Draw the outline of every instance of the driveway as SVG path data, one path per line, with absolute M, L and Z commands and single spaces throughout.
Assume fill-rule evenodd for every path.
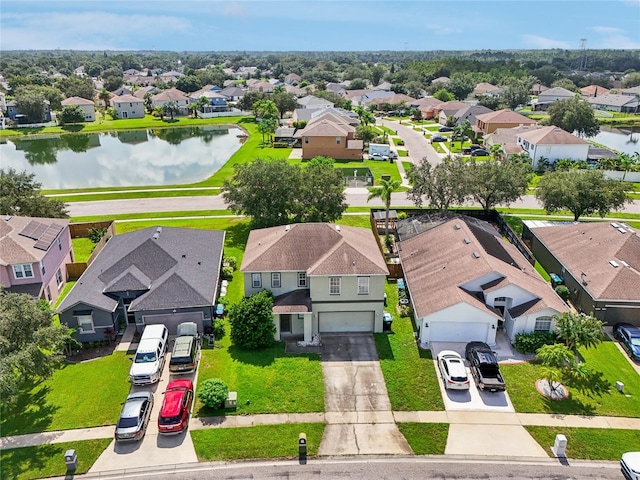
M 423 157 L 427 157 L 428 161 L 434 166 L 442 162 L 442 158 L 431 145 L 420 131 L 416 131 L 412 127 L 401 124 L 397 121 L 379 119 L 377 123 L 381 124 L 397 132 L 398 136 L 400 136 L 405 143 L 405 147 L 409 153 L 408 157 L 400 157 L 400 160 L 408 160 L 415 164 L 419 163 Z
M 327 423 L 318 453 L 322 456 L 369 454 L 412 454 L 411 448 L 397 428 L 391 411 L 391 407 L 372 334 L 344 334 L 342 335 L 322 335 L 321 357 L 325 388 L 325 416 Z

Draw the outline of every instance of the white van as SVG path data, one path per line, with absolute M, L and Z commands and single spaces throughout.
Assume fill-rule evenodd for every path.
M 640 452 L 628 452 L 623 454 L 620 461 L 621 469 L 624 475 L 627 480 L 640 480 Z
M 157 383 L 160 379 L 166 358 L 168 338 L 168 330 L 166 326 L 158 324 L 159 325 L 149 325 L 145 327 L 130 370 L 129 377 L 130 382 L 136 385 L 143 385 Z

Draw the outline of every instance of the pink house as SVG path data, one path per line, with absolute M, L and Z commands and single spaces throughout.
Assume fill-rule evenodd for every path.
M 0 284 L 5 290 L 17 293 L 28 293 L 35 297 L 45 299 L 51 303 L 57 299 L 67 280 L 66 264 L 74 261 L 68 219 L 23 217 L 17 216 L 6 216 L 0 219 Z

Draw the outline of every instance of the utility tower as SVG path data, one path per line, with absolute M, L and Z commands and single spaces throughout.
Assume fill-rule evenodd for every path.
M 578 68 L 579 71 L 583 71 L 586 70 L 587 66 L 587 52 L 586 47 L 587 39 L 585 38 L 581 38 L 580 41 L 580 47 L 579 45 L 580 52 L 580 56 Z

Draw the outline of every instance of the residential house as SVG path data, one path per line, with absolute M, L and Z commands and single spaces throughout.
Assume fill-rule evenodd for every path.
M 286 127 L 282 126 L 284 127 L 279 127 L 275 130 L 274 135 L 274 143 L 284 142 L 288 145 L 292 145 L 299 142 L 299 139 L 294 138 L 295 131 L 296 129 L 292 127 Z
M 536 83 L 534 84 L 533 84 L 530 90 L 531 95 L 535 95 L 535 96 L 539 95 L 545 91 L 549 89 L 550 88 L 540 83 Z
M 362 140 L 355 140 L 355 134 L 356 128 L 342 118 L 330 113 L 326 113 L 310 120 L 304 129 L 296 131 L 294 137 L 300 139 L 302 147 L 302 159 L 311 159 L 317 156 L 324 156 L 340 160 L 362 160 L 363 144 Z
M 380 90 L 387 91 L 391 90 L 392 86 L 392 85 L 390 82 L 384 81 L 373 87 L 375 91 L 376 90 Z
M 164 72 L 157 76 L 166 83 L 173 82 L 177 81 L 179 78 L 183 76 L 184 75 L 180 72 L 173 70 L 172 71 Z
M 298 122 L 303 121 L 308 122 L 326 113 L 330 113 L 340 118 L 347 123 L 355 127 L 361 123 L 358 116 L 355 112 L 346 110 L 341 108 L 331 107 L 326 107 L 324 108 L 307 108 L 294 110 L 292 117 L 294 122 Z
M 400 106 L 404 106 L 404 108 L 412 108 L 417 105 L 417 100 L 409 96 L 404 94 L 395 93 L 391 95 L 387 95 L 383 97 L 372 98 L 372 99 L 363 103 L 370 108 L 380 109 L 385 104 L 394 107 Z M 382 90 L 383 92 L 387 93 L 387 90 Z
M 476 85 L 471 95 L 475 97 L 490 96 L 494 96 L 502 93 L 503 89 L 492 84 L 485 82 L 481 82 Z
M 50 303 L 55 302 L 67 281 L 66 264 L 73 262 L 73 253 L 68 219 L 38 218 L 19 216 L 4 216 L 0 221 L 0 284 L 5 290 L 17 293 L 26 293 L 38 298 L 46 299 Z
M 174 102 L 178 107 L 177 115 L 189 115 L 189 110 L 188 106 L 190 102 L 190 98 L 183 92 L 176 88 L 170 88 L 151 97 L 152 109 L 163 107 L 170 102 Z
M 596 97 L 600 95 L 607 94 L 609 93 L 609 90 L 601 86 L 597 85 L 590 85 L 580 89 L 580 94 L 581 92 L 582 97 Z
M 265 289 L 270 290 L 275 297 L 273 310 L 276 329 L 275 339 L 279 340 L 289 334 L 302 335 L 305 342 L 310 342 L 317 333 L 382 332 L 383 328 L 383 313 L 387 267 L 373 233 L 368 229 L 321 223 L 304 223 L 254 230 L 250 232 L 240 270 L 244 274 L 245 296 L 249 296 Z
M 334 107 L 334 103 L 324 99 L 310 95 L 297 99 L 297 104 L 299 108 L 304 109 L 312 109 L 327 108 Z
M 154 95 L 158 93 L 159 93 L 159 91 L 156 87 L 152 85 L 147 85 L 149 86 L 143 86 L 137 89 L 133 94 L 134 97 L 145 100 L 144 99 L 146 94 L 149 93 L 150 95 Z
M 508 128 L 498 128 L 492 133 L 484 136 L 484 143 L 489 148 L 495 144 L 501 145 L 502 148 L 506 155 L 510 155 L 523 153 L 523 149 L 518 142 L 518 137 L 521 133 L 533 131 L 543 127 L 534 124 Z
M 347 91 L 344 85 L 340 83 L 338 83 L 330 82 L 326 84 L 326 90 L 341 95 L 345 95 Z M 305 87 L 308 88 L 310 87 Z
M 429 345 L 433 342 L 461 342 L 480 341 L 495 345 L 496 332 L 502 328 L 509 341 L 514 342 L 516 334 L 537 331 L 554 331 L 553 315 L 569 309 L 513 244 L 503 239 L 494 226 L 482 220 L 461 216 L 452 218 L 444 217 L 439 221 L 432 222 L 418 233 L 401 240 L 399 248 L 400 258 L 415 317 L 418 338 L 421 344 Z
M 417 105 L 416 108 L 421 112 L 423 119 L 432 119 L 436 114 L 436 106 L 444 102 L 433 97 L 424 97 L 416 100 L 415 104 Z
M 124 86 L 123 86 L 112 92 L 111 93 L 116 96 L 132 95 L 133 91 L 131 89 Z
M 366 106 L 370 104 L 373 100 L 380 99 L 388 99 L 396 93 L 392 91 L 379 90 L 373 89 L 363 89 L 361 90 L 346 90 L 343 95 L 347 98 L 351 100 L 353 106 Z
M 434 114 L 437 115 L 438 122 L 443 125 L 446 125 L 448 118 L 453 116 L 460 110 L 469 106 L 463 102 L 455 101 L 450 101 L 448 102 L 442 102 L 434 107 Z
M 78 106 L 82 111 L 84 115 L 84 121 L 87 122 L 95 121 L 95 106 L 93 101 L 89 100 L 79 97 L 69 97 L 69 98 L 62 100 L 61 104 L 63 107 L 68 106 Z
M 6 101 L 6 95 L 4 92 L 0 92 L 0 113 L 3 113 L 6 109 L 7 108 Z
M 636 96 L 640 97 L 640 86 L 637 86 L 628 88 L 622 89 L 620 89 L 620 93 L 621 95 L 632 96 Z
M 456 125 L 460 125 L 468 120 L 471 125 L 472 129 L 477 129 L 477 125 L 476 119 L 477 115 L 479 115 L 487 113 L 491 113 L 493 110 L 481 105 L 477 105 L 473 106 L 466 106 L 456 111 L 453 115 Z
M 124 95 L 112 97 L 110 101 L 111 105 L 115 110 L 118 118 L 122 119 L 127 118 L 144 118 L 145 114 L 144 104 L 144 100 L 137 98 L 132 95 Z
M 534 110 L 545 110 L 550 105 L 557 101 L 575 97 L 576 93 L 561 87 L 555 87 L 546 90 L 538 95 L 538 100 L 534 102 Z
M 200 332 L 210 327 L 219 290 L 219 276 L 222 263 L 225 232 L 184 228 L 151 227 L 112 237 L 81 277 L 57 309 L 61 322 L 76 330 L 75 337 L 83 342 L 104 340 L 109 331 L 118 331 L 127 324 L 135 324 L 138 331 L 142 331 L 146 325 L 160 323 L 167 326 L 170 334 L 175 334 L 177 325 L 185 321 L 196 322 Z
M 627 113 L 637 113 L 640 109 L 639 107 L 640 103 L 640 98 L 634 96 L 624 95 L 606 94 L 586 99 L 594 109 L 599 110 Z
M 436 78 L 431 81 L 431 85 L 440 84 L 446 84 L 450 82 L 450 77 L 445 76 L 441 76 Z
M 109 98 L 108 103 L 103 100 L 100 96 L 102 89 L 101 89 L 94 91 L 94 98 L 93 96 L 94 104 L 95 106 L 99 108 L 106 108 L 112 106 L 111 101 L 115 96 L 113 93 L 109 92 Z
M 245 92 L 243 89 L 232 85 L 225 88 L 218 92 L 221 95 L 226 98 L 227 102 L 233 102 L 233 103 L 237 102 L 244 96 Z
M 479 131 L 485 134 L 492 133 L 498 128 L 507 128 L 516 127 L 522 125 L 533 125 L 537 122 L 509 109 L 504 109 L 498 111 L 482 114 L 476 116 L 476 125 Z
M 26 116 L 20 112 L 15 101 L 16 100 L 11 100 L 6 103 L 7 116 L 13 121 L 20 125 L 24 125 L 32 123 Z M 34 122 L 37 123 L 43 123 L 50 122 L 52 118 L 51 116 L 50 103 L 46 98 L 44 101 L 44 119 L 40 122 Z
M 215 117 L 217 113 L 230 111 L 227 101 L 227 97 L 211 89 L 203 89 L 192 93 L 189 97 L 189 103 L 198 103 L 201 98 L 206 98 L 209 104 L 203 105 L 198 109 L 198 116 L 202 118 L 208 118 Z
M 302 80 L 301 76 L 295 73 L 290 73 L 286 75 L 284 79 L 284 83 L 288 85 L 295 85 L 299 84 Z
M 579 311 L 590 314 L 607 323 L 628 322 L 640 327 L 640 239 L 636 231 L 622 222 L 583 222 L 569 223 L 538 221 L 524 221 L 523 239 L 529 243 L 532 252 L 546 271 L 556 273 L 569 290 L 571 301 Z
M 589 153 L 590 143 L 558 127 L 552 125 L 521 133 L 517 136 L 517 142 L 528 155 L 531 159 L 533 169 L 537 170 L 539 166 L 539 162 L 544 158 L 552 164 L 561 159 L 569 159 L 577 161 L 586 161 Z
M 250 91 L 254 91 L 264 93 L 273 93 L 275 87 L 272 83 L 262 81 L 258 81 L 248 86 L 248 90 Z

